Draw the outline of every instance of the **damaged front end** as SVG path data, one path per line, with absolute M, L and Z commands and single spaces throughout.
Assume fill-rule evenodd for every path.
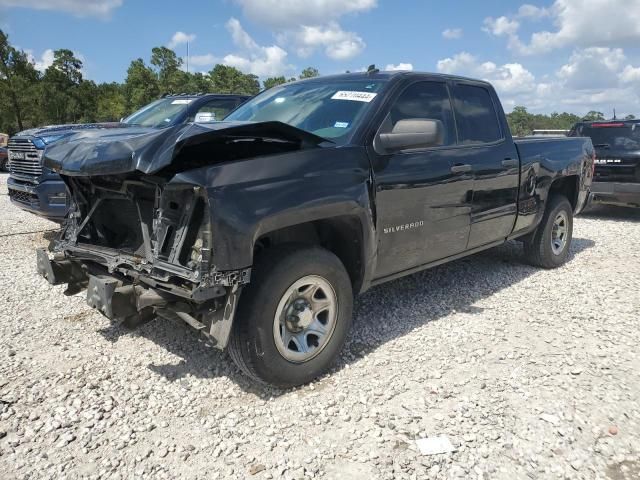
M 234 270 L 219 270 L 213 262 L 215 244 L 212 232 L 213 205 L 206 186 L 208 168 L 222 163 L 319 147 L 325 139 L 280 122 L 242 123 L 219 122 L 205 125 L 190 124 L 159 130 L 134 128 L 79 132 L 47 147 L 44 154 L 45 164 L 62 176 L 71 194 L 72 204 L 59 237 L 53 244 L 52 256 L 45 250 L 38 250 L 38 271 L 52 284 L 68 284 L 67 294 L 74 294 L 87 287 L 87 303 L 110 318 L 134 326 L 159 316 L 182 320 L 211 337 L 218 348 L 226 347 L 240 291 L 250 280 L 250 265 Z M 175 174 L 200 168 L 194 178 L 202 184 L 189 183 Z
M 43 248 L 37 252 L 38 271 L 52 284 L 68 284 L 67 294 L 74 294 L 87 287 L 87 303 L 112 320 L 121 320 L 131 327 L 159 316 L 182 320 L 213 338 L 218 348 L 225 348 L 241 287 L 250 280 L 250 268 L 233 271 L 218 271 L 212 263 L 213 238 L 210 223 L 209 200 L 203 187 L 191 185 L 169 185 L 161 177 L 127 174 L 126 176 L 64 177 L 75 201 L 58 239 L 52 243 L 53 259 Z

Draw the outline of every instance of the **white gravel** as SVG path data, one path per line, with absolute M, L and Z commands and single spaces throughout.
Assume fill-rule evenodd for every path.
M 112 324 L 85 305 L 83 294 L 65 298 L 62 287 L 51 287 L 35 273 L 34 247 L 46 245 L 51 233 L 19 234 L 52 228 L 53 224 L 21 212 L 9 203 L 1 174 L 0 185 L 0 478 L 249 478 L 412 479 L 435 478 L 509 479 L 588 478 L 632 479 L 640 477 L 640 293 L 640 211 L 600 209 L 576 220 L 571 262 L 556 271 L 537 270 L 520 262 L 520 246 L 515 243 L 372 289 L 357 301 L 354 328 L 336 368 L 323 378 L 298 390 L 282 391 L 257 386 L 241 375 L 227 356 L 216 351 L 187 326 L 155 321 L 132 333 Z M 457 449 L 454 453 L 420 456 L 415 439 L 446 435 Z

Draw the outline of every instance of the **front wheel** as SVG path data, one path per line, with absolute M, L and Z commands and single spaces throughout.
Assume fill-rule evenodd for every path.
M 256 380 L 282 387 L 295 386 L 309 382 L 326 370 L 336 358 L 344 343 L 351 324 L 353 301 L 351 281 L 341 261 L 332 253 L 322 248 L 293 245 L 283 245 L 263 252 L 253 271 L 251 284 L 245 287 L 240 299 L 240 303 L 229 345 L 229 354 L 242 371 Z
M 525 256 L 531 264 L 547 269 L 559 267 L 566 262 L 572 240 L 573 224 L 573 209 L 567 198 L 561 195 L 555 195 L 549 199 L 549 203 L 540 224 L 532 237 L 525 242 Z

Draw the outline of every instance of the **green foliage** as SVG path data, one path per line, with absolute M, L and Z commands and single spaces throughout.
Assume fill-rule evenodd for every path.
M 96 98 L 92 98 L 94 91 L 95 84 L 83 81 L 82 70 L 82 61 L 75 57 L 72 51 L 64 49 L 54 51 L 54 61 L 46 70 L 40 82 L 41 90 L 41 105 L 46 118 L 52 119 L 52 123 L 60 124 L 77 122 L 81 121 L 85 112 L 89 114 L 85 109 Z
M 589 111 L 582 119 L 582 120 L 589 121 L 598 121 L 605 120 L 605 118 L 602 112 L 593 111 Z
M 146 66 L 143 60 L 139 59 L 132 61 L 127 71 L 127 75 L 124 85 L 124 90 L 127 111 L 132 112 L 158 98 L 160 91 L 157 78 L 152 69 Z
M 186 76 L 187 74 L 180 69 L 183 63 L 181 58 L 178 58 L 175 52 L 163 46 L 164 47 L 153 47 L 150 63 L 156 68 L 155 72 L 157 79 L 157 84 L 161 94 L 178 93 L 183 93 L 183 87 L 187 82 Z
M 282 76 L 278 76 L 280 77 L 271 77 L 264 80 L 263 85 L 264 89 L 268 89 L 281 84 L 287 83 L 286 77 Z
M 22 129 L 36 121 L 34 117 L 38 105 L 37 90 L 39 75 L 32 64 L 28 60 L 27 55 L 11 46 L 6 34 L 0 29 L 0 131 L 11 134 Z
M 511 113 L 507 114 L 507 119 L 512 135 L 517 136 L 521 136 L 530 135 L 535 130 L 545 130 L 549 129 L 554 130 L 569 130 L 573 124 L 581 120 L 579 116 L 565 112 L 561 113 L 554 112 L 549 115 L 537 114 L 532 114 L 527 111 L 526 107 L 522 106 L 516 106 Z
M 209 76 L 212 83 L 213 91 L 220 93 L 232 93 L 254 95 L 260 91 L 260 84 L 257 76 L 252 74 L 245 74 L 234 67 L 218 64 L 210 71 Z
M 318 69 L 311 67 L 306 67 L 301 73 L 299 77 L 301 79 L 303 79 L 317 77 L 320 75 Z

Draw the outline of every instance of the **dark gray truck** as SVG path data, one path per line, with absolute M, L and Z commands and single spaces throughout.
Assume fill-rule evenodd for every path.
M 640 120 L 611 120 L 607 121 L 578 122 L 573 127 L 567 136 L 574 137 L 589 137 L 594 145 L 595 153 L 595 167 L 593 183 L 590 189 L 590 202 L 594 204 L 606 204 L 619 206 L 640 207 Z
M 148 128 L 160 129 L 195 121 L 197 116 L 200 121 L 210 121 L 221 120 L 227 114 L 249 98 L 245 95 L 205 94 L 182 94 L 180 95 L 168 95 L 145 106 L 119 122 L 59 125 L 47 126 L 26 130 L 15 135 L 9 141 L 10 176 L 7 183 L 9 197 L 14 204 L 22 209 L 57 222 L 62 221 L 66 215 L 68 204 L 66 185 L 57 173 L 42 164 L 42 156 L 46 147 L 81 130 L 98 130 L 144 126 Z M 2 165 L 2 158 L 0 153 L 0 168 Z
M 486 82 L 457 77 L 417 73 L 373 72 L 312 79 L 272 88 L 253 98 L 220 123 L 179 125 L 160 132 L 142 128 L 77 132 L 45 150 L 45 165 L 61 175 L 73 197 L 72 208 L 52 251 L 38 250 L 38 271 L 52 284 L 67 283 L 70 295 L 87 288 L 87 303 L 111 319 L 133 326 L 158 318 L 182 320 L 207 335 L 218 348 L 227 350 L 242 370 L 255 379 L 284 387 L 308 382 L 326 369 L 338 354 L 351 326 L 353 297 L 375 285 L 517 239 L 522 240 L 528 261 L 545 268 L 557 267 L 566 261 L 572 238 L 573 216 L 584 208 L 593 172 L 593 148 L 589 138 L 527 139 L 513 141 L 494 88 Z

